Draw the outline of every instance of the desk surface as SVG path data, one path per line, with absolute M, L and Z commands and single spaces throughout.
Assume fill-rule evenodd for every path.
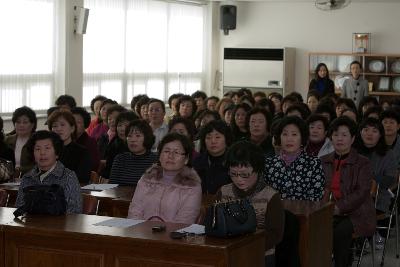
M 116 199 L 124 201 L 131 202 L 135 190 L 135 186 L 117 186 L 117 187 L 101 191 L 82 190 L 82 193 L 86 193 L 94 196 L 100 199 Z
M 15 209 L 5 208 L 0 208 L 0 219 L 8 223 L 3 226 L 5 254 L 5 266 L 20 267 L 59 266 L 72 261 L 74 266 L 78 267 L 139 266 L 165 267 L 180 266 L 233 266 L 237 267 L 250 266 L 261 266 L 264 260 L 264 244 L 265 240 L 264 231 L 260 230 L 253 234 L 235 238 L 221 239 L 203 236 L 190 237 L 176 240 L 170 238 L 168 233 L 186 226 L 182 224 L 165 223 L 167 230 L 161 233 L 152 233 L 152 227 L 161 223 L 148 221 L 126 228 L 121 228 L 92 225 L 111 218 L 109 217 L 77 214 L 61 216 L 28 216 L 20 220 L 14 220 L 10 213 Z

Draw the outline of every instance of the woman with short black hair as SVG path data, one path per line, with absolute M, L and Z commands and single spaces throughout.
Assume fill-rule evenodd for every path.
M 150 152 L 155 140 L 151 127 L 145 120 L 133 120 L 127 125 L 125 132 L 127 145 L 129 152 L 122 153 L 116 156 L 113 162 L 111 170 L 109 183 L 124 185 L 136 185 L 140 178 L 148 168 L 157 162 L 157 153 Z
M 57 133 L 42 130 L 37 132 L 32 135 L 27 144 L 27 149 L 36 163 L 34 168 L 23 176 L 20 185 L 16 202 L 16 207 L 18 208 L 24 205 L 24 188 L 35 185 L 46 185 L 59 184 L 64 190 L 64 194 L 66 202 L 66 213 L 81 213 L 82 208 L 81 189 L 75 172 L 67 168 L 58 160 L 61 156 L 63 149 L 63 142 Z
M 266 158 L 264 178 L 269 185 L 280 192 L 282 199 L 318 201 L 322 200 L 324 189 L 325 180 L 321 162 L 318 158 L 309 156 L 304 150 L 308 140 L 308 129 L 306 123 L 300 118 L 292 116 L 282 118 L 276 130 L 275 142 L 281 149 L 280 154 L 272 157 Z
M 372 198 L 370 194 L 373 176 L 372 166 L 369 160 L 365 157 L 359 154 L 352 147 L 357 131 L 357 126 L 355 122 L 346 117 L 339 117 L 332 122 L 329 132 L 335 151 L 321 158 L 326 179 L 324 200 L 335 201 L 333 224 L 333 253 L 336 267 L 347 267 L 349 264 L 349 255 L 353 232 L 356 236 L 363 237 L 369 237 L 374 234 L 376 226 L 376 216 Z
M 266 110 L 262 108 L 254 108 L 247 114 L 246 119 L 246 126 L 249 133 L 249 141 L 259 146 L 267 157 L 275 155 L 274 150 L 272 144 L 272 137 L 270 133 L 270 130 L 272 122 L 272 117 L 270 113 Z
M 34 162 L 26 149 L 25 145 L 33 133 L 35 132 L 37 124 L 37 119 L 36 114 L 30 107 L 24 106 L 15 110 L 12 116 L 12 121 L 14 125 L 15 129 L 15 134 L 9 135 L 5 138 L 5 143 L 14 151 L 15 163 L 15 169 L 23 174 L 27 172 L 33 168 Z
M 193 166 L 200 177 L 202 182 L 202 190 L 203 194 L 215 194 L 221 186 L 229 183 L 230 179 L 228 173 L 228 169 L 225 167 L 224 162 L 226 151 L 232 142 L 232 137 L 230 128 L 221 120 L 215 120 L 210 122 L 201 129 L 200 134 L 201 153 L 193 160 Z
M 279 193 L 265 183 L 263 178 L 264 162 L 263 151 L 257 146 L 247 141 L 239 141 L 231 146 L 228 151 L 226 157 L 226 163 L 232 183 L 223 186 L 218 194 L 218 199 L 225 201 L 240 199 L 249 199 L 251 203 L 255 208 L 257 221 L 257 228 L 265 230 L 265 260 L 266 266 L 275 266 L 275 247 L 282 239 L 284 228 L 284 224 L 285 216 Z

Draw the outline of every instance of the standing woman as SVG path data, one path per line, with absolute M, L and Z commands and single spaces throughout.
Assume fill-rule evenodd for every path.
M 157 153 L 150 152 L 155 140 L 151 127 L 145 120 L 132 120 L 125 129 L 125 134 L 129 151 L 118 155 L 115 158 L 112 165 L 109 183 L 124 185 L 132 185 L 136 186 L 140 178 L 151 165 L 157 162 Z
M 165 136 L 162 140 L 158 148 L 159 156 L 159 163 L 148 169 L 138 182 L 133 198 L 129 208 L 128 218 L 147 220 L 158 220 L 168 222 L 191 224 L 195 223 L 200 211 L 202 195 L 201 186 L 201 181 L 197 174 L 191 167 L 191 155 L 193 148 L 193 144 L 183 135 L 173 133 Z
M 349 266 L 349 256 L 353 232 L 356 236 L 363 237 L 368 237 L 374 234 L 376 227 L 376 215 L 370 191 L 373 177 L 372 167 L 370 161 L 365 157 L 357 153 L 352 147 L 357 129 L 356 123 L 347 117 L 341 117 L 334 120 L 330 126 L 329 135 L 332 141 L 335 151 L 321 158 L 326 178 L 324 199 L 334 201 L 335 203 L 333 223 L 333 251 L 335 267 L 345 267 Z
M 64 145 L 63 150 L 61 154 L 59 159 L 62 164 L 67 168 L 75 172 L 75 173 L 78 178 L 80 183 L 87 184 L 90 179 L 90 173 L 92 165 L 90 156 L 86 148 L 80 145 L 75 142 L 76 138 L 76 124 L 75 119 L 71 112 L 66 110 L 57 110 L 52 113 L 48 119 L 48 128 L 53 132 L 59 135 Z
M 285 216 L 279 193 L 266 184 L 262 176 L 264 168 L 264 161 L 263 152 L 255 145 L 247 141 L 241 141 L 232 145 L 227 152 L 226 163 L 232 182 L 232 183 L 223 186 L 220 191 L 218 198 L 225 201 L 248 198 L 254 207 L 256 212 L 257 228 L 265 230 L 265 266 L 275 266 L 275 246 L 281 242 L 283 236 Z M 286 254 L 287 258 L 292 255 Z
M 276 144 L 281 147 L 280 154 L 272 157 L 266 158 L 264 178 L 270 186 L 280 192 L 282 199 L 319 201 L 322 200 L 324 190 L 325 180 L 321 162 L 318 158 L 309 156 L 303 149 L 308 140 L 308 131 L 306 123 L 300 118 L 293 116 L 283 117 L 278 126 L 277 125 L 275 140 Z
M 315 78 L 311 80 L 311 81 L 309 85 L 309 90 L 316 90 L 319 94 L 322 97 L 328 94 L 334 94 L 335 90 L 334 82 L 330 79 L 328 69 L 325 63 L 319 63 L 316 68 L 315 71 Z
M 12 121 L 14 125 L 15 129 L 15 134 L 6 137 L 5 142 L 10 148 L 14 150 L 15 161 L 15 165 L 16 171 L 20 171 L 22 175 L 31 170 L 34 165 L 33 159 L 31 157 L 25 145 L 33 133 L 36 129 L 37 123 L 37 118 L 35 112 L 30 108 L 26 106 L 15 109 L 12 117 Z
M 224 163 L 226 151 L 232 141 L 231 129 L 221 120 L 214 120 L 205 125 L 200 132 L 200 141 L 203 152 L 193 161 L 193 167 L 201 178 L 202 184 L 202 190 L 203 194 L 215 194 L 221 186 L 230 183 L 230 178 L 228 174 L 228 170 Z
M 342 87 L 342 97 L 344 98 L 348 98 L 354 101 L 355 105 L 358 106 L 360 102 L 363 97 L 368 95 L 368 81 L 364 79 L 361 75 L 362 66 L 360 62 L 358 61 L 353 61 L 350 65 L 351 74 L 350 78 L 345 80 Z
M 272 143 L 272 138 L 270 134 L 270 127 L 272 123 L 272 118 L 270 113 L 266 110 L 262 108 L 254 108 L 247 114 L 246 121 L 247 128 L 250 134 L 249 138 L 250 142 L 260 147 L 264 153 L 267 157 L 275 155 L 274 150 Z
M 247 113 L 252 109 L 249 105 L 245 103 L 241 103 L 241 104 L 236 105 L 234 109 L 232 114 L 230 126 L 232 130 L 233 138 L 234 142 L 239 140 L 243 140 L 248 139 L 249 133 L 247 128 L 246 127 L 246 119 Z

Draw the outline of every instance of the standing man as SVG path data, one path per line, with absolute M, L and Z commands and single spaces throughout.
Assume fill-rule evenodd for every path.
M 152 148 L 152 152 L 156 152 L 157 151 L 157 147 L 160 142 L 164 136 L 168 133 L 168 125 L 164 122 L 165 110 L 165 106 L 164 102 L 158 99 L 156 99 L 152 98 L 148 103 L 148 107 L 149 123 L 153 131 L 154 137 L 155 135 L 155 140 L 154 144 Z

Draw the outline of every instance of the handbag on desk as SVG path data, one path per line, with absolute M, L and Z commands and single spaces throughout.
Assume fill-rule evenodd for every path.
M 14 170 L 13 164 L 11 161 L 0 158 L 0 182 L 8 181 L 9 180 L 13 178 Z
M 34 214 L 57 215 L 61 215 L 66 213 L 66 202 L 63 187 L 57 184 L 50 185 L 40 185 L 26 186 L 23 190 L 24 205 L 20 207 L 14 211 L 15 218 L 24 214 Z
M 232 201 L 224 202 L 217 202 L 207 209 L 205 220 L 205 234 L 209 236 L 222 237 L 231 237 L 254 232 L 256 231 L 256 214 L 254 208 L 248 199 L 240 199 Z

